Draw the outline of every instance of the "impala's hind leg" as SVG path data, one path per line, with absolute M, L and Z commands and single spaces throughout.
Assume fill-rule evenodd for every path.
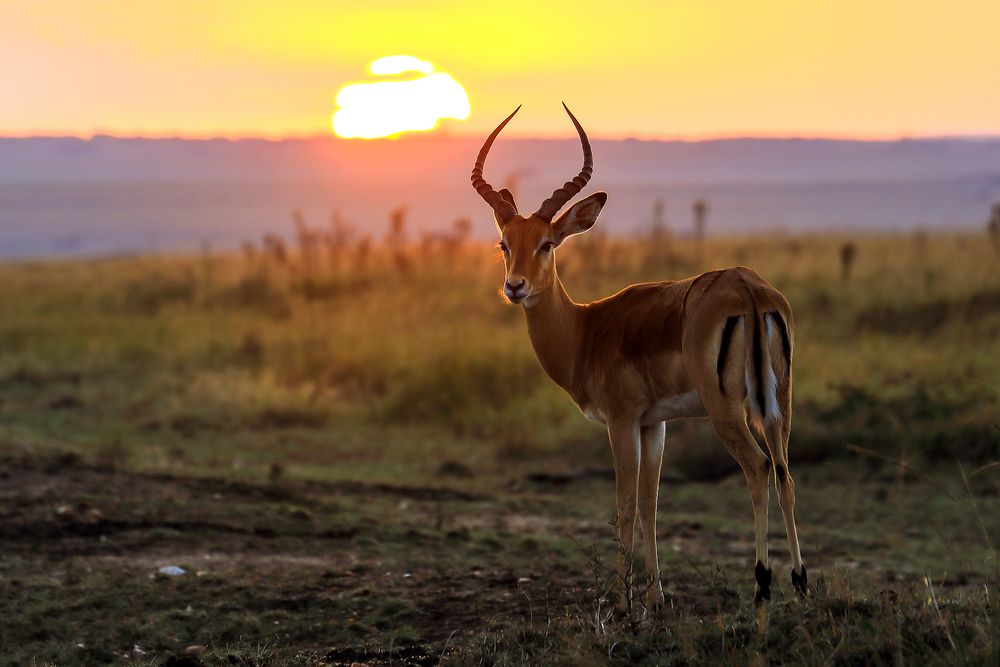
M 802 561 L 794 516 L 795 496 L 795 484 L 788 467 L 787 454 L 787 438 L 782 436 L 788 431 L 776 421 L 768 424 L 765 429 L 767 445 L 772 455 L 775 474 L 775 484 L 784 521 L 793 568 L 791 575 L 793 586 L 802 595 L 807 594 L 807 573 Z
M 743 416 L 741 405 L 738 416 L 731 414 L 713 415 L 710 411 L 710 416 L 717 435 L 744 472 L 751 497 L 754 515 L 755 544 L 757 561 L 755 568 L 756 589 L 754 599 L 755 605 L 770 598 L 771 570 L 768 565 L 767 538 L 769 492 L 768 487 L 771 463 L 759 446 L 751 433 Z
M 765 316 L 765 326 L 767 341 L 767 358 L 772 377 L 767 390 L 772 393 L 773 404 L 776 409 L 770 409 L 762 430 L 773 462 L 775 474 L 775 484 L 784 521 L 793 567 L 791 575 L 793 586 L 802 595 L 807 594 L 807 573 L 802 561 L 794 515 L 795 497 L 795 485 L 788 466 L 789 440 L 792 414 L 791 339 L 784 318 L 775 310 Z

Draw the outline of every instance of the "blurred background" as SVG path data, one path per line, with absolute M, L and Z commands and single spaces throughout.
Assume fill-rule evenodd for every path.
M 1 653 L 21 662 L 155 664 L 178 655 L 207 664 L 287 664 L 598 661 L 670 654 L 680 660 L 887 661 L 939 652 L 973 661 L 1000 654 L 996 556 L 1000 445 L 1000 94 L 996 4 L 963 0 L 944 7 L 903 3 L 624 2 L 612 13 L 596 3 L 507 3 L 495 12 L 456 2 L 166 4 L 44 2 L 0 4 L 0 533 Z M 790 449 L 804 557 L 818 584 L 807 613 L 811 644 L 773 629 L 805 621 L 787 597 L 769 624 L 747 612 L 753 551 L 750 502 L 741 474 L 703 421 L 668 424 L 659 539 L 666 587 L 684 613 L 641 628 L 599 622 L 615 489 L 607 440 L 539 370 L 519 311 L 497 296 L 503 275 L 491 212 L 468 184 L 482 138 L 519 103 L 525 106 L 491 151 L 485 177 L 530 210 L 580 168 L 581 148 L 560 101 L 580 117 L 594 144 L 595 176 L 585 193 L 607 190 L 611 199 L 595 229 L 559 247 L 559 274 L 577 302 L 604 297 L 634 282 L 677 279 L 734 263 L 752 267 L 789 297 L 796 319 L 795 414 Z M 772 521 L 772 564 L 787 578 L 783 528 Z M 706 615 L 748 631 L 724 642 Z

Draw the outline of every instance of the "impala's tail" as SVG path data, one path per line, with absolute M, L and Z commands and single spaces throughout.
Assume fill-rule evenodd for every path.
M 790 416 L 782 414 L 782 406 L 788 404 L 786 398 L 790 390 L 791 356 L 791 343 L 787 324 L 777 309 L 761 313 L 755 302 L 752 313 L 747 313 L 749 347 L 745 378 L 751 421 L 762 434 L 767 424 L 782 421 Z
M 792 350 L 786 321 L 777 310 L 769 310 L 762 313 L 751 292 L 747 312 L 743 317 L 745 324 L 746 355 L 745 376 L 747 401 L 750 406 L 750 420 L 762 434 L 767 424 L 780 421 L 789 415 L 782 415 L 782 406 L 788 403 L 786 399 L 791 386 Z
M 740 392 L 748 405 L 750 421 L 762 434 L 767 426 L 790 418 L 790 403 L 792 343 L 787 321 L 778 310 L 762 310 L 750 289 L 746 288 L 743 312 L 729 316 L 723 325 L 716 367 L 720 391 L 724 396 Z M 743 358 L 733 352 L 743 349 Z M 743 371 L 738 371 L 741 360 Z

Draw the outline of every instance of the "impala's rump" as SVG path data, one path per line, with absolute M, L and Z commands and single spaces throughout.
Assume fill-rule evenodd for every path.
M 734 400 L 745 403 L 751 421 L 761 430 L 766 422 L 782 419 L 782 395 L 788 391 L 791 366 L 791 312 L 786 301 L 777 290 L 756 273 L 744 266 L 705 273 L 692 280 L 686 299 L 685 317 L 689 327 L 685 335 L 685 350 L 688 355 L 689 371 L 693 376 L 705 375 L 700 387 L 702 393 L 717 394 L 723 402 Z

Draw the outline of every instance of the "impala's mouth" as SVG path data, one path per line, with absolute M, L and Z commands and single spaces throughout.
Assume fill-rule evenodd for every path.
M 504 295 L 509 303 L 515 305 L 520 305 L 526 308 L 530 308 L 537 303 L 539 292 L 534 291 L 524 291 L 512 296 Z
M 503 293 L 504 297 L 511 303 L 517 305 L 524 301 L 524 300 L 531 295 L 529 290 L 511 290 L 504 288 Z
M 523 296 L 508 296 L 507 299 L 511 304 L 515 305 L 519 305 L 523 300 L 525 295 Z

